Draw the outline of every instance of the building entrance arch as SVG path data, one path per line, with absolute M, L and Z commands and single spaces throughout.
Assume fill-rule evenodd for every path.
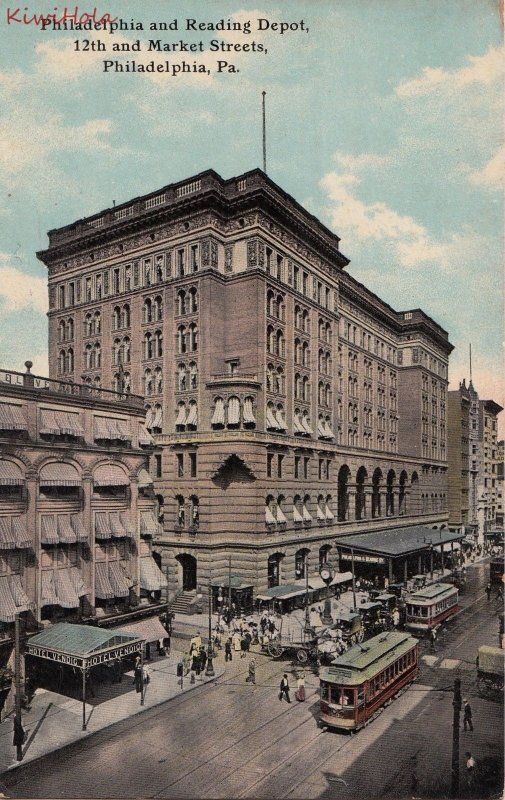
M 188 554 L 180 554 L 175 557 L 179 565 L 178 574 L 178 582 L 184 591 L 194 591 L 197 587 L 197 561 L 195 557 Z

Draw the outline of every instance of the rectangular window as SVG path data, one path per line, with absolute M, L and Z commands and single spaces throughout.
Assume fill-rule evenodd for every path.
M 112 290 L 114 294 L 115 294 L 119 293 L 120 289 L 120 270 L 118 269 L 114 269 L 113 272 L 113 283 Z
M 92 281 L 91 277 L 87 277 L 89 278 L 86 278 L 86 302 L 91 302 L 92 298 Z
M 275 455 L 271 453 L 267 453 L 267 477 L 270 478 L 272 477 L 272 467 L 274 456 Z
M 190 464 L 190 476 L 194 478 L 195 477 L 197 476 L 197 456 L 196 452 L 194 452 L 189 454 Z
M 162 476 L 162 458 L 161 454 L 155 454 L 154 457 L 154 469 L 155 477 L 157 478 L 161 478 Z
M 309 470 L 310 458 L 308 457 L 304 457 L 304 479 L 308 479 L 309 475 Z
M 299 456 L 295 456 L 294 463 L 294 475 L 295 479 L 299 479 L 300 475 L 300 467 L 301 457 Z
M 278 477 L 281 478 L 283 477 L 283 465 L 284 455 L 280 454 L 278 456 Z
M 318 474 L 319 481 L 320 480 L 322 480 L 323 476 L 324 459 L 319 459 Z
M 191 246 L 191 269 L 193 272 L 197 271 L 199 266 L 198 261 L 198 245 L 195 245 Z
M 109 291 L 109 272 L 105 271 L 103 278 L 103 287 L 104 295 L 108 295 Z
M 266 270 L 268 274 L 271 274 L 272 264 L 272 251 L 271 249 L 267 247 L 266 250 Z
M 184 473 L 184 457 L 183 453 L 178 453 L 176 454 L 177 462 L 177 476 L 179 477 L 183 477 Z
M 179 277 L 184 275 L 185 265 L 185 253 L 184 249 L 182 249 L 177 251 L 177 273 Z
M 294 277 L 294 289 L 298 291 L 300 290 L 300 272 L 299 267 L 295 266 L 294 267 L 293 275 Z

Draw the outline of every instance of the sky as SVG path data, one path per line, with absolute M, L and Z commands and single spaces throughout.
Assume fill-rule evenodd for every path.
M 496 0 L 327 0 L 245 2 L 154 0 L 96 0 L 97 18 L 120 18 L 131 29 L 110 31 L 56 31 L 30 21 L 34 15 L 61 14 L 66 6 L 38 1 L 19 7 L 0 1 L 0 367 L 22 370 L 25 359 L 33 360 L 35 373 L 47 374 L 46 268 L 36 259 L 35 251 L 47 248 L 47 231 L 212 167 L 225 179 L 262 165 L 261 91 L 267 91 L 267 171 L 270 177 L 341 237 L 341 250 L 351 261 L 347 271 L 398 310 L 420 307 L 446 329 L 455 348 L 450 361 L 450 389 L 469 376 L 469 348 L 472 344 L 473 381 L 481 397 L 505 404 L 503 368 L 503 187 L 504 166 L 502 28 Z M 119 63 L 169 65 L 169 72 L 103 72 L 105 60 Z M 203 52 L 148 52 L 148 40 L 202 44 Z M 184 61 L 207 71 L 172 74 Z M 240 30 L 212 30 L 220 20 L 242 26 Z M 171 23 L 177 30 L 149 30 L 150 23 Z M 111 51 L 114 43 L 126 49 L 139 39 L 140 50 Z M 77 6 L 79 14 L 91 13 L 95 3 Z M 210 52 L 212 39 L 230 52 Z M 204 28 L 187 31 L 187 19 Z M 292 29 L 282 31 L 279 23 L 288 23 Z M 505 435 L 505 411 L 500 430 Z

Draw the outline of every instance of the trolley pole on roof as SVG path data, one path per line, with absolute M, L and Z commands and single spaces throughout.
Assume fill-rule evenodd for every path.
M 453 733 L 452 756 L 451 783 L 451 796 L 456 797 L 459 793 L 459 738 L 460 722 L 461 700 L 461 681 L 458 677 L 454 682 L 453 709 Z

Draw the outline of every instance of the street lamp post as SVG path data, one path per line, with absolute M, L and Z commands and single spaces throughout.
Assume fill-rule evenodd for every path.
M 322 618 L 321 620 L 324 625 L 329 625 L 333 624 L 333 619 L 331 613 L 331 597 L 326 597 L 324 601 L 324 606 Z M 328 588 L 331 583 L 333 579 L 333 573 L 330 567 L 325 563 L 320 569 L 320 576 Z
M 206 677 L 213 677 L 215 673 L 213 666 L 213 658 L 212 635 L 212 593 L 211 580 L 209 576 L 208 589 L 208 638 L 207 661 L 205 673 Z

